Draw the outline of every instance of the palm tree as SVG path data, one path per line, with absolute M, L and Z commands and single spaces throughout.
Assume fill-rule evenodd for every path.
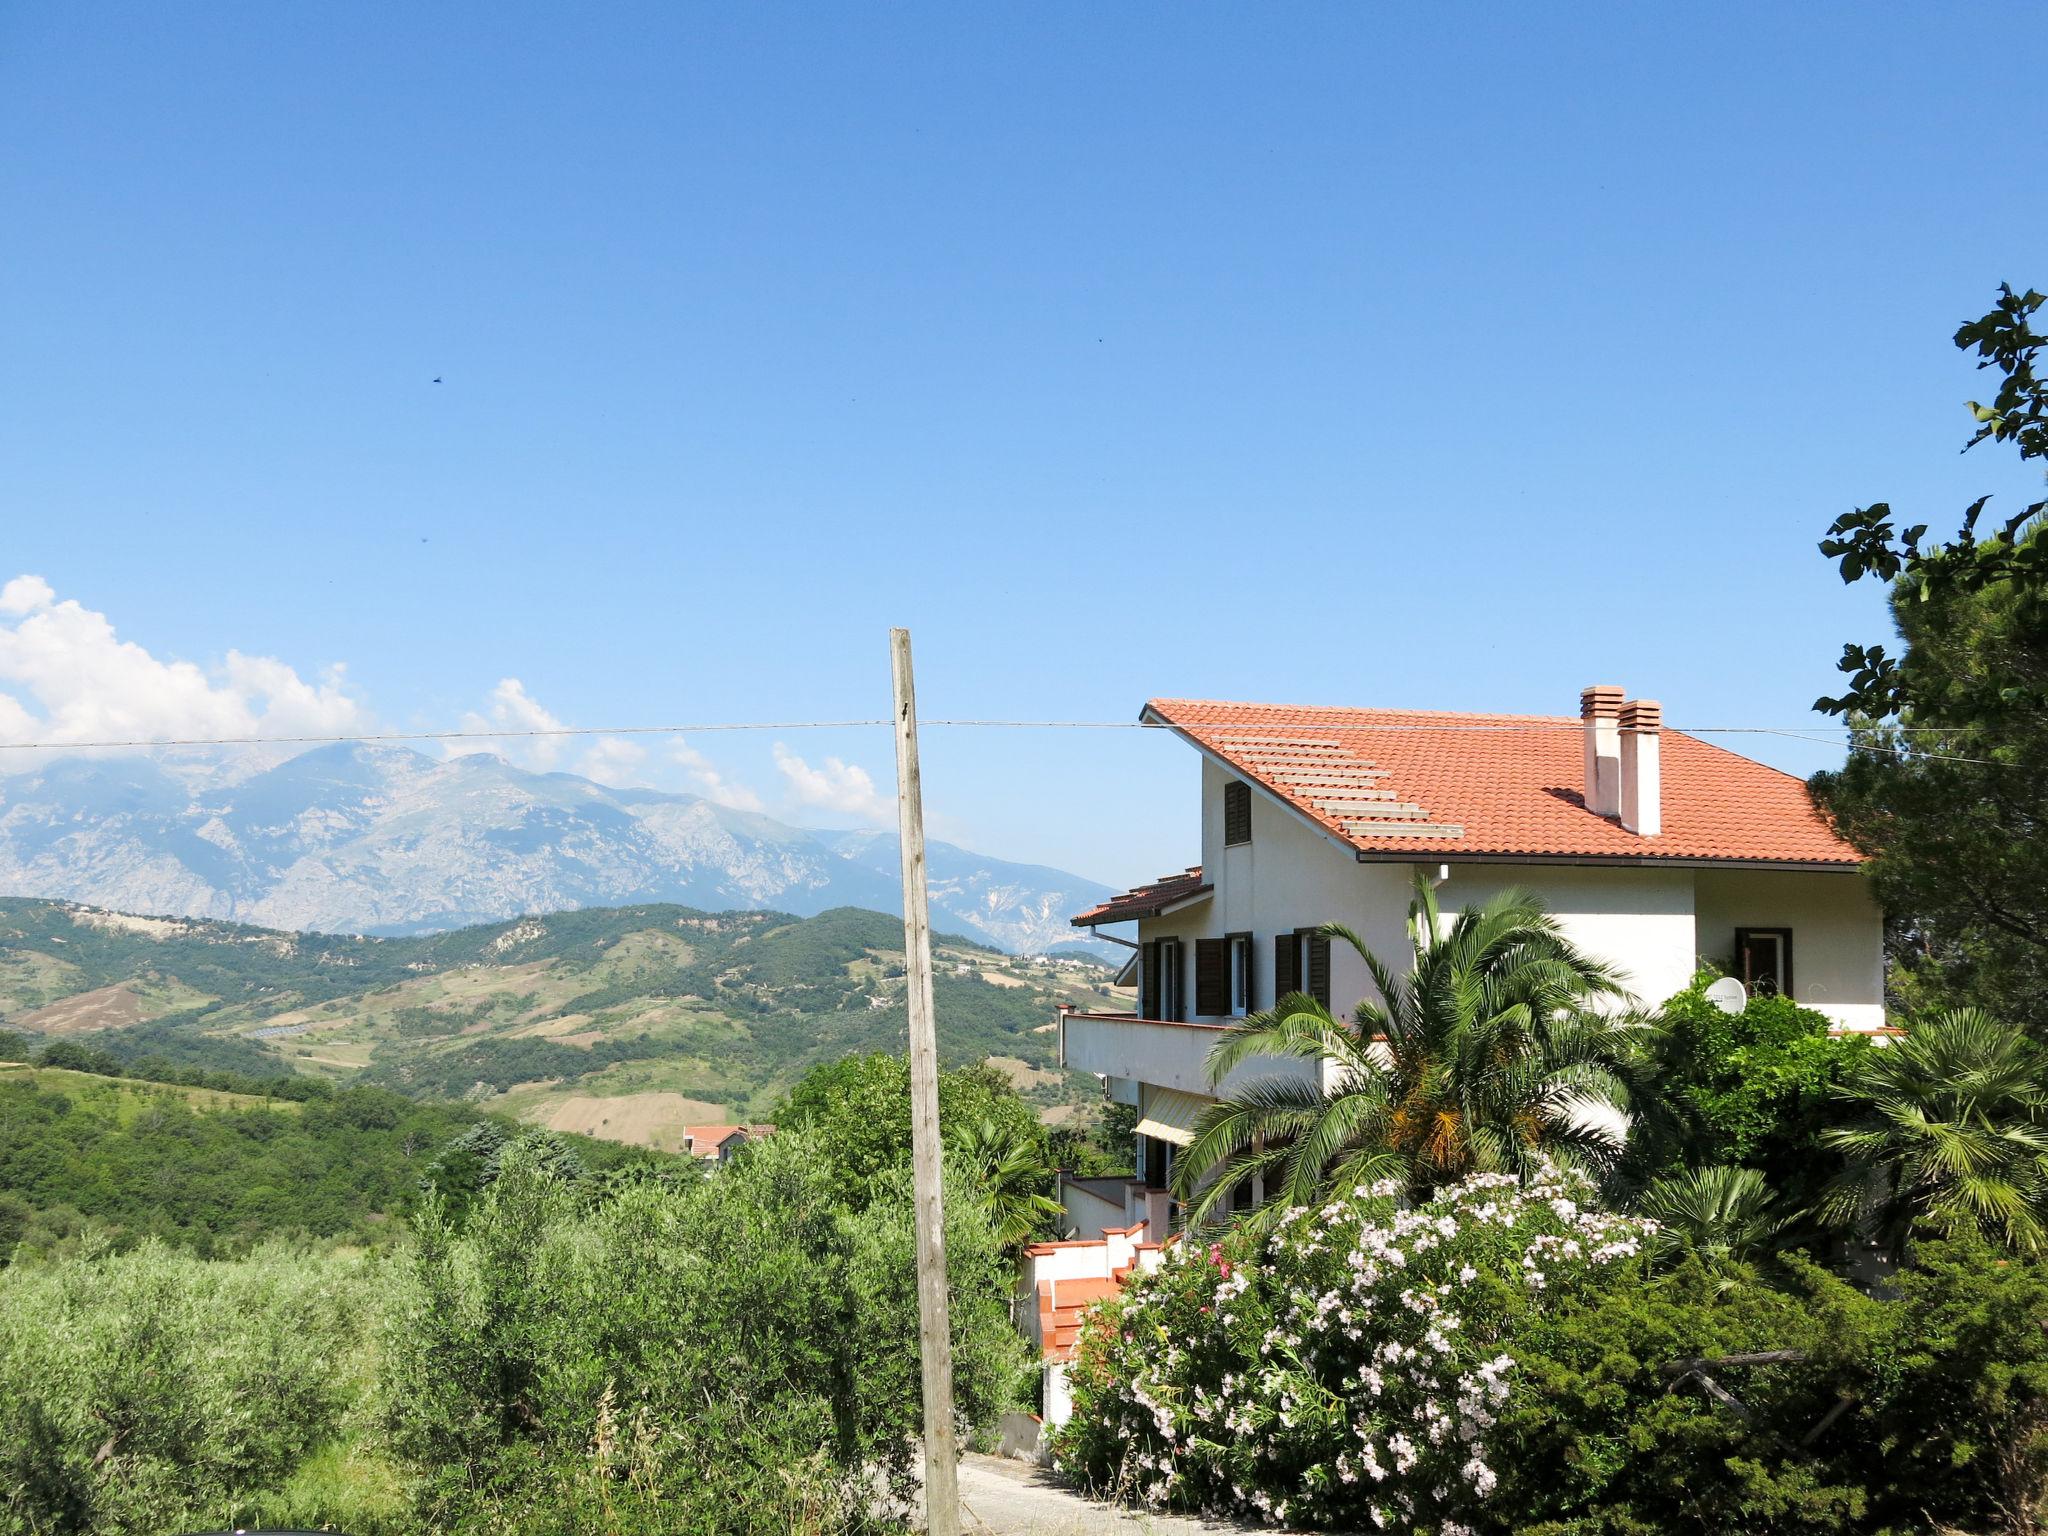
M 958 1163 L 982 1198 L 1000 1247 L 1008 1249 L 1021 1244 L 1064 1214 L 1061 1203 L 1042 1192 L 1053 1172 L 1040 1144 L 1027 1128 L 1012 1120 L 985 1117 L 964 1126 L 951 1140 Z
M 1616 1007 L 1626 995 L 1613 970 L 1576 950 L 1533 894 L 1510 888 L 1461 911 L 1445 925 L 1431 881 L 1419 874 L 1408 920 L 1413 967 L 1403 975 L 1340 924 L 1320 929 L 1358 952 L 1377 991 L 1342 1022 L 1312 997 L 1296 993 L 1236 1026 L 1207 1058 L 1211 1081 L 1218 1084 L 1257 1057 L 1294 1057 L 1319 1063 L 1316 1082 L 1277 1076 L 1252 1081 L 1203 1113 L 1175 1172 L 1175 1189 L 1197 1225 L 1210 1220 L 1247 1178 L 1263 1177 L 1269 1210 L 1314 1203 L 1331 1190 L 1392 1177 L 1414 1195 L 1479 1171 L 1528 1172 L 1540 1158 L 1597 1169 L 1612 1163 L 1627 1110 L 1647 1087 L 1637 1022 Z
M 1638 1204 L 1638 1213 L 1658 1223 L 1658 1248 L 1666 1254 L 1693 1253 L 1714 1269 L 1744 1269 L 1773 1258 L 1794 1217 L 1777 1207 L 1779 1203 L 1761 1173 L 1755 1169 L 1717 1165 L 1682 1171 L 1651 1182 Z
M 1915 1222 L 1925 1218 L 1944 1230 L 1973 1223 L 2021 1250 L 2037 1251 L 2048 1237 L 2048 1100 L 2041 1085 L 2044 1063 L 2040 1049 L 2020 1031 L 1975 1008 L 1959 1008 L 1918 1025 L 1902 1039 L 1867 1053 L 1837 1095 L 1859 1107 L 1853 1123 L 1823 1132 L 1823 1143 L 1845 1154 L 1847 1165 L 1824 1191 L 1819 1212 L 1830 1221 L 1857 1226 L 1900 1254 Z

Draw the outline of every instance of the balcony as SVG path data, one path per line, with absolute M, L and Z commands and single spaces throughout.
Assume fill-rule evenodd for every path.
M 1261 1079 L 1290 1078 L 1313 1083 L 1319 1080 L 1320 1066 L 1315 1062 L 1291 1058 L 1258 1058 L 1235 1071 L 1220 1085 L 1211 1085 L 1207 1070 L 1207 1055 L 1232 1027 L 1222 1022 L 1195 1023 L 1144 1019 L 1132 1014 L 1065 1012 L 1060 1017 L 1060 1051 L 1063 1066 L 1101 1076 L 1204 1096 L 1227 1096 L 1244 1083 Z

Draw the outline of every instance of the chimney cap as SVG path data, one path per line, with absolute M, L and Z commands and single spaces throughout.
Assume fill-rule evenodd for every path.
M 1661 704 L 1654 700 L 1631 700 L 1622 706 L 1620 712 L 1620 724 L 1622 729 L 1640 732 L 1658 732 L 1661 728 Z
M 1620 714 L 1625 697 L 1625 691 L 1620 685 L 1593 685 L 1583 689 L 1581 693 L 1581 718 L 1589 720 L 1596 718 L 1614 718 Z

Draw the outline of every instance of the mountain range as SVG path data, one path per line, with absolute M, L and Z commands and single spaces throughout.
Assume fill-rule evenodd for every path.
M 240 779 L 149 756 L 70 757 L 0 780 L 0 894 L 63 899 L 121 911 L 228 920 L 290 930 L 379 935 L 419 934 L 544 912 L 657 901 L 713 910 L 770 908 L 803 916 L 842 906 L 901 912 L 897 851 L 893 834 L 806 829 L 689 794 L 608 786 L 570 773 L 526 771 L 490 753 L 440 760 L 401 746 L 349 743 L 318 747 Z M 1067 917 L 1110 894 L 1108 887 L 1056 869 L 1003 861 L 936 841 L 927 848 L 934 923 L 1016 953 L 1040 953 L 1077 941 Z

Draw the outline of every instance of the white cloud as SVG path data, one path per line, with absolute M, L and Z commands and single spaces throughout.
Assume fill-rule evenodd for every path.
M 685 773 L 692 788 L 706 799 L 731 808 L 757 812 L 765 809 L 761 797 L 751 789 L 728 779 L 711 761 L 681 738 L 677 738 L 670 749 L 673 760 Z
M 348 693 L 342 668 L 335 666 L 311 682 L 280 660 L 233 651 L 216 667 L 162 659 L 137 644 L 120 640 L 107 617 L 70 599 L 59 601 L 50 585 L 39 576 L 20 575 L 0 587 L 0 741 L 72 744 L 93 741 L 299 735 L 340 735 L 368 728 L 366 707 Z
M 485 713 L 466 712 L 460 726 L 465 732 L 509 731 L 556 731 L 564 728 L 563 722 L 530 696 L 520 679 L 511 677 L 501 679 L 493 690 Z M 494 751 L 530 769 L 549 771 L 558 765 L 570 737 L 539 737 L 510 735 L 483 741 L 472 739 L 445 743 L 448 756 L 483 750 Z
M 615 736 L 605 736 L 595 739 L 583 755 L 577 769 L 583 776 L 602 784 L 616 787 L 644 783 L 641 767 L 648 755 L 646 748 L 626 738 Z
M 772 747 L 775 761 L 798 803 L 875 823 L 887 823 L 894 815 L 893 802 L 883 799 L 867 770 L 829 755 L 816 768 L 779 741 Z
M 45 579 L 24 573 L 0 585 L 0 743 L 47 742 L 57 746 L 108 740 L 197 740 L 224 737 L 345 737 L 374 730 L 374 716 L 351 689 L 340 665 L 310 679 L 277 658 L 232 651 L 213 666 L 160 658 L 138 644 L 120 639 L 108 617 L 57 595 Z M 720 805 L 762 811 L 762 796 L 732 779 L 679 737 L 660 758 L 631 737 L 522 736 L 508 733 L 562 730 L 563 721 L 529 693 L 521 678 L 503 677 L 480 709 L 464 713 L 459 728 L 484 735 L 443 743 L 448 756 L 490 749 L 536 772 L 566 767 L 607 786 L 678 782 Z M 0 752 L 0 772 L 28 768 L 43 753 Z M 826 777 L 849 772 L 872 793 L 865 774 L 828 759 Z
M 0 615 L 22 616 L 51 605 L 55 599 L 54 589 L 42 577 L 25 574 L 14 578 L 0 588 Z
M 652 759 L 648 748 L 627 737 L 603 735 L 592 740 L 572 762 L 568 751 L 583 738 L 510 736 L 448 742 L 449 756 L 490 749 L 531 770 L 548 771 L 565 767 L 596 782 L 614 787 L 641 785 L 673 787 L 678 769 L 690 789 L 717 804 L 753 812 L 765 809 L 760 794 L 728 778 L 714 763 L 680 737 L 672 738 L 667 757 Z M 495 686 L 485 710 L 465 714 L 461 728 L 474 732 L 564 729 L 562 720 L 533 697 L 519 678 L 506 677 Z

